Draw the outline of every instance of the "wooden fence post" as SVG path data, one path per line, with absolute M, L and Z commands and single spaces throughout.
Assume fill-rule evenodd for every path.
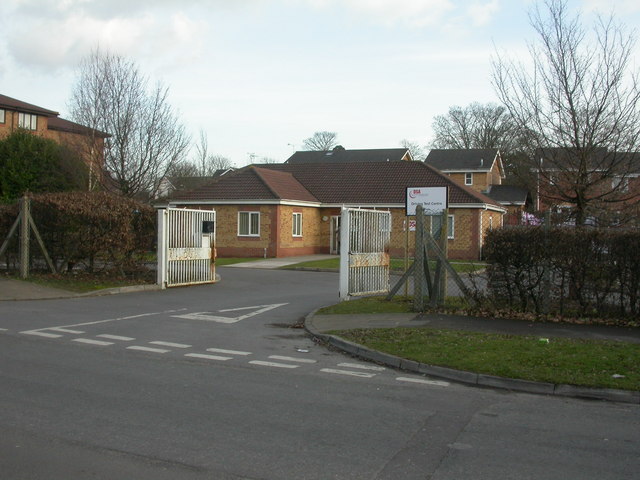
M 20 255 L 20 278 L 25 279 L 29 276 L 29 264 L 30 254 L 29 250 L 30 242 L 30 225 L 29 221 L 30 215 L 30 199 L 24 195 L 20 201 L 20 213 L 21 217 L 20 232 L 20 241 L 19 245 Z

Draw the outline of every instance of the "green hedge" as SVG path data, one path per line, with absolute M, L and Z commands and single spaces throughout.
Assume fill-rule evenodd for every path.
M 542 227 L 510 227 L 489 232 L 486 240 L 485 255 L 488 264 L 488 294 L 494 302 L 522 311 L 547 312 L 569 315 L 608 317 L 638 316 L 640 312 L 640 230 L 617 230 L 588 228 L 553 228 L 546 230 Z
M 49 254 L 59 270 L 71 269 L 76 265 L 81 264 L 89 271 L 115 269 L 121 273 L 139 268 L 143 254 L 153 249 L 156 236 L 156 214 L 152 207 L 130 199 L 102 192 L 68 192 L 64 193 L 40 194 L 31 196 L 31 213 Z M 5 205 L 0 208 L 0 240 L 4 240 L 11 225 L 18 215 L 18 204 Z M 17 242 L 15 238 L 7 255 L 7 264 L 11 267 L 17 254 Z M 40 249 L 32 239 L 31 255 L 40 256 Z

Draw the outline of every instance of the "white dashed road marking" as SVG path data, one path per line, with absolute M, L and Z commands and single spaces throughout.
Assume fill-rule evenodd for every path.
M 230 350 L 214 348 L 207 348 L 206 350 L 210 352 L 217 353 L 246 356 L 251 355 L 251 352 L 242 351 Z
M 51 330 L 64 333 L 77 334 L 84 334 L 85 332 L 83 331 L 67 329 L 60 327 L 54 327 L 48 329 Z
M 166 353 L 170 352 L 170 350 L 155 348 L 140 346 L 128 346 L 130 347 L 125 347 L 128 349 L 142 351 L 156 353 Z
M 387 369 L 384 367 L 370 365 L 366 365 L 353 363 L 339 363 L 338 365 L 339 367 L 354 368 L 366 370 L 379 371 L 384 371 Z
M 94 345 L 103 346 L 113 345 L 113 342 L 110 342 L 97 340 L 82 338 L 76 338 L 78 339 L 73 339 L 72 341 L 80 343 L 82 343 Z
M 132 341 L 136 339 L 131 337 L 122 336 L 107 334 L 100 334 L 95 336 L 99 337 L 112 340 L 125 341 Z
M 185 354 L 186 357 L 198 358 L 212 360 L 221 361 L 225 361 L 233 359 L 231 358 L 233 357 L 228 357 L 212 355 L 195 353 L 188 353 L 190 354 Z
M 397 377 L 396 380 L 399 381 L 414 383 L 446 387 L 450 385 L 448 382 L 440 381 L 429 380 L 417 378 L 405 377 Z
M 260 361 L 256 360 L 257 361 L 250 361 L 249 363 L 251 364 L 264 366 L 280 368 L 287 368 L 292 369 L 300 367 L 298 366 L 300 365 L 295 365 L 279 363 L 275 362 Z
M 300 358 L 285 356 L 272 355 L 268 357 L 268 358 L 276 360 L 287 361 L 289 361 L 301 363 L 317 363 L 317 361 L 312 359 Z
M 8 329 L 2 328 L 0 328 L 0 331 L 8 331 Z
M 35 331 L 23 331 L 19 333 L 30 335 L 40 336 L 50 338 L 58 338 L 62 337 L 62 335 L 49 333 L 40 331 L 33 330 Z
M 184 344 L 159 341 L 151 341 L 150 344 L 161 346 L 176 348 L 190 348 L 193 346 L 191 345 Z
M 377 374 L 372 373 L 358 372 L 345 370 L 333 369 L 324 368 L 320 370 L 322 372 L 336 374 L 344 375 L 353 376 L 364 378 L 372 378 Z

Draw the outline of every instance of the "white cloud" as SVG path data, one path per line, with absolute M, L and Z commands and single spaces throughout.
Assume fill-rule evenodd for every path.
M 640 3 L 636 0 L 617 0 L 614 2 L 610 0 L 583 0 L 583 7 L 585 11 L 591 12 L 595 12 L 606 15 L 613 11 L 616 15 L 631 14 L 640 12 Z
M 453 3 L 449 0 L 305 0 L 315 8 L 326 8 L 334 6 L 345 7 L 358 13 L 373 18 L 381 23 L 391 25 L 402 24 L 410 26 L 419 27 L 436 24 L 447 12 L 453 9 Z
M 141 11 L 127 16 L 119 15 L 104 17 L 95 14 L 89 9 L 95 2 L 88 0 L 43 1 L 38 10 L 33 9 L 33 0 L 18 0 L 13 14 L 15 21 L 6 25 L 4 35 L 0 33 L 0 41 L 3 37 L 7 52 L 17 64 L 34 67 L 49 71 L 77 65 L 78 61 L 97 45 L 115 53 L 159 59 L 165 62 L 183 62 L 199 51 L 201 33 L 205 28 L 204 20 L 194 20 L 180 10 L 173 11 L 153 10 Z M 143 2 L 128 1 L 132 4 L 138 4 Z M 164 0 L 165 5 L 174 0 Z M 111 6 L 113 2 L 102 2 Z M 156 55 L 159 50 L 164 55 Z
M 478 26 L 483 26 L 489 23 L 497 12 L 500 10 L 500 4 L 499 0 L 492 0 L 487 2 L 478 2 L 468 7 L 467 12 L 472 21 L 473 25 Z

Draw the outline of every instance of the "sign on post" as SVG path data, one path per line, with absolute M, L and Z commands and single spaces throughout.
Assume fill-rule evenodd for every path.
M 442 213 L 448 206 L 448 187 L 408 187 L 406 190 L 406 216 L 416 216 L 416 206 L 421 205 L 424 209 L 424 215 L 437 215 Z

